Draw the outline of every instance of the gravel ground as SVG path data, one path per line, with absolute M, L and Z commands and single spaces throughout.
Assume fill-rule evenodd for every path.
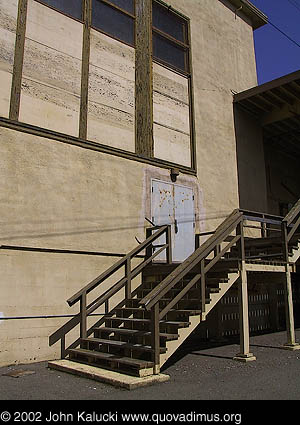
M 287 351 L 278 348 L 287 340 L 285 332 L 250 337 L 251 350 L 258 360 L 246 364 L 233 361 L 232 357 L 239 352 L 239 344 L 231 344 L 220 346 L 209 346 L 190 340 L 183 347 L 168 363 L 162 372 L 171 375 L 168 382 L 130 391 L 119 389 L 87 379 L 48 369 L 45 362 L 0 368 L 0 400 L 7 400 L 300 400 L 300 351 Z M 19 369 L 36 372 L 16 378 L 2 375 L 8 372 Z M 300 341 L 300 329 L 296 329 L 297 340 Z

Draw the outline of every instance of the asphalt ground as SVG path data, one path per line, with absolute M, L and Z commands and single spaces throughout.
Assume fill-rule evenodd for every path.
M 186 342 L 161 372 L 170 375 L 170 381 L 130 391 L 117 388 L 91 380 L 48 369 L 47 362 L 11 366 L 0 368 L 0 407 L 5 406 L 4 400 L 99 400 L 103 401 L 132 400 L 300 400 L 300 351 L 288 351 L 279 348 L 286 342 L 286 332 L 280 332 L 256 336 L 250 338 L 251 350 L 257 358 L 255 362 L 241 363 L 231 359 L 239 352 L 238 342 L 220 346 L 205 343 L 192 339 Z M 18 377 L 4 376 L 7 372 L 19 370 L 31 371 L 35 373 Z M 296 329 L 296 339 L 300 342 L 300 329 Z M 201 404 L 194 403 L 195 407 Z

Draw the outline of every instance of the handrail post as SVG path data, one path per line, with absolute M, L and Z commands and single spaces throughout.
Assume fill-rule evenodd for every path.
M 152 307 L 151 312 L 151 345 L 153 352 L 153 364 L 154 362 L 153 370 L 153 374 L 155 375 L 160 373 L 160 346 L 159 325 L 159 304 L 158 302 Z
M 131 283 L 132 279 L 131 274 L 131 259 L 130 257 L 126 260 L 125 267 L 125 276 L 127 280 L 126 279 L 125 292 L 125 298 L 127 299 L 131 299 Z
M 146 247 L 146 258 L 150 258 L 152 255 L 153 251 L 153 247 L 152 243 Z M 148 239 L 152 234 L 152 228 L 146 228 L 146 239 Z
M 256 358 L 250 351 L 250 342 L 249 321 L 248 298 L 247 271 L 246 268 L 245 253 L 243 225 L 243 217 L 240 222 L 237 226 L 236 233 L 241 236 L 237 244 L 238 245 L 240 268 L 239 274 L 238 287 L 239 313 L 240 337 L 240 352 L 232 359 L 240 361 L 245 362 L 256 360 Z
M 200 234 L 195 234 L 195 250 L 197 250 L 200 246 Z
M 283 258 L 283 260 L 286 264 L 287 263 L 289 262 L 288 249 L 288 234 L 287 225 L 286 221 L 283 221 L 281 225 L 282 237 Z
M 205 269 L 205 261 L 203 258 L 200 263 L 200 267 L 201 279 L 200 278 L 201 292 L 200 294 L 201 298 L 201 317 L 203 321 L 205 318 L 206 300 L 206 288 Z
M 63 334 L 61 338 L 61 359 L 65 359 L 66 355 L 65 338 L 65 334 Z
M 299 346 L 296 342 L 295 337 L 294 320 L 293 303 L 292 294 L 291 275 L 289 263 L 288 242 L 288 237 L 287 222 L 283 220 L 282 225 L 282 239 L 283 255 L 283 259 L 285 263 L 285 272 L 283 278 L 284 293 L 285 305 L 286 329 L 287 333 L 287 344 L 284 345 L 285 348 L 290 349 L 294 349 Z
M 81 297 L 80 300 L 80 338 L 86 338 L 87 336 L 87 296 L 86 292 L 83 292 Z
M 171 227 L 172 226 L 168 225 L 166 231 L 166 244 L 168 245 L 166 249 L 166 256 L 167 264 L 172 264 L 172 242 Z

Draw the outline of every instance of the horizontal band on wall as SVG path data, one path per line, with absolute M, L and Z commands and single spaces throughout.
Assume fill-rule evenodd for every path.
M 72 318 L 78 315 L 76 314 L 72 315 L 53 315 L 33 316 L 19 316 L 5 317 L 1 317 L 0 315 L 0 323 L 1 321 L 10 320 L 17 320 L 36 319 L 44 319 L 63 318 Z M 95 316 L 101 316 L 101 317 L 105 315 L 105 313 L 101 313 L 97 314 L 90 314 L 89 317 Z
M 47 248 L 33 247 L 15 246 L 7 245 L 0 245 L 0 249 L 7 250 L 15 250 L 19 251 L 38 252 L 53 253 L 64 254 L 72 254 L 83 255 L 98 256 L 113 257 L 117 257 L 121 258 L 126 256 L 128 254 L 114 253 L 103 252 L 87 251 L 76 250 L 58 249 Z M 145 256 L 143 255 L 136 255 L 135 258 L 145 258 Z
M 100 152 L 102 153 L 119 157 L 126 159 L 135 161 L 162 168 L 169 169 L 176 167 L 183 173 L 196 176 L 196 170 L 192 168 L 183 166 L 179 164 L 155 158 L 149 158 L 130 152 L 83 139 L 36 126 L 11 120 L 0 116 L 0 127 L 2 127 L 25 133 L 34 135 L 40 137 L 47 138 L 59 142 L 72 145 L 83 148 Z

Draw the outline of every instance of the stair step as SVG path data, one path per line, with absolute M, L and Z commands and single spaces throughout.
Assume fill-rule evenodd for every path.
M 88 359 L 90 358 L 115 364 L 116 365 L 123 365 L 130 366 L 136 369 L 142 369 L 149 368 L 153 367 L 153 362 L 150 361 L 120 356 L 113 354 L 79 348 L 77 349 L 69 349 L 68 351 L 70 356 L 72 360 L 78 356 L 85 357 Z
M 169 313 L 174 312 L 178 313 L 179 314 L 186 314 L 191 316 L 196 315 L 197 315 L 201 314 L 201 310 L 182 309 L 171 309 L 170 308 Z
M 129 318 L 111 317 L 107 317 L 106 321 L 114 321 L 127 323 L 138 324 L 150 324 L 152 320 L 148 319 Z M 175 325 L 179 327 L 187 327 L 191 324 L 188 322 L 178 321 L 174 321 L 162 320 L 158 323 L 165 325 L 175 326 Z
M 136 350 L 140 351 L 153 352 L 153 350 L 151 346 L 139 344 L 125 342 L 123 341 L 104 339 L 96 338 L 82 338 L 81 341 L 85 343 L 92 343 L 96 344 L 103 345 L 120 348 L 125 349 Z M 164 353 L 168 350 L 166 348 L 160 347 L 160 353 Z
M 120 328 L 100 327 L 98 328 L 94 328 L 94 332 L 112 333 L 130 336 L 150 336 L 152 332 L 132 329 Z M 163 333 L 159 333 L 161 339 L 162 338 L 169 341 L 178 339 L 178 334 Z
M 196 315 L 201 313 L 201 311 L 200 310 L 182 309 L 171 309 L 170 312 L 176 312 L 181 313 L 179 314 L 186 313 L 192 315 Z M 118 311 L 124 311 L 130 313 L 130 312 L 135 313 L 140 312 L 144 312 L 146 311 L 142 308 L 135 308 L 128 307 L 124 308 L 116 309 Z

